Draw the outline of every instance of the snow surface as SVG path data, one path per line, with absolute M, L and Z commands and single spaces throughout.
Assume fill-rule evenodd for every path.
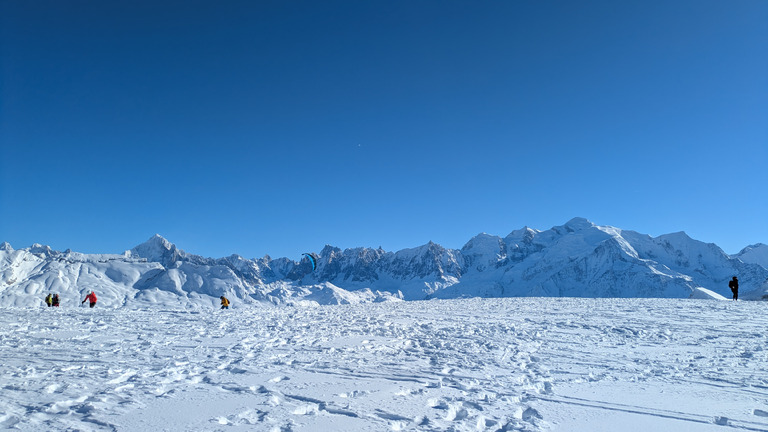
M 527 298 L 442 300 L 303 307 L 250 307 L 222 311 L 192 303 L 180 308 L 170 292 L 152 308 L 10 307 L 0 308 L 0 429 L 30 431 L 62 430 L 93 431 L 398 431 L 681 431 L 768 430 L 768 317 L 764 303 L 667 299 L 609 299 Z

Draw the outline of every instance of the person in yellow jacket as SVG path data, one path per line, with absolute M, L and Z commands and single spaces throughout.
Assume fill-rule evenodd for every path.
M 221 301 L 221 309 L 228 309 L 230 304 L 229 300 L 226 297 L 222 296 L 220 297 Z

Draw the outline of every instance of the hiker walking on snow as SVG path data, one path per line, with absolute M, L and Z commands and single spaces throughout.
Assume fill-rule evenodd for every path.
M 739 286 L 738 285 L 738 280 L 736 276 L 734 276 L 730 282 L 729 280 L 729 287 L 731 290 L 733 294 L 733 299 L 734 301 L 738 300 L 738 290 Z
M 220 296 L 221 302 L 221 309 L 228 309 L 230 304 L 228 299 L 226 297 L 222 296 Z
M 90 303 L 90 308 L 92 308 L 96 305 L 97 299 L 96 295 L 92 290 L 81 303 L 82 304 L 83 304 L 87 301 L 91 302 Z
M 58 294 L 54 294 L 52 298 L 52 306 L 55 307 L 59 307 L 60 305 L 60 299 Z
M 45 298 L 45 302 L 48 307 L 51 307 L 53 302 L 53 297 L 51 293 L 49 293 Z

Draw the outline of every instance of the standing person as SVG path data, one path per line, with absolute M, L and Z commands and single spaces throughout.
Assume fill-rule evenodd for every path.
M 90 308 L 92 308 L 96 305 L 97 299 L 97 298 L 94 291 L 91 291 L 81 303 L 82 304 L 83 304 L 87 301 L 91 302 L 90 303 Z
M 226 297 L 222 296 L 220 296 L 221 302 L 221 309 L 228 309 L 230 304 L 228 299 Z
M 45 302 L 48 307 L 51 307 L 53 302 L 53 297 L 51 293 L 49 293 L 45 298 Z
M 58 294 L 54 294 L 52 298 L 52 306 L 55 307 L 59 307 L 60 305 L 60 299 Z
M 738 280 L 736 276 L 734 276 L 730 282 L 729 280 L 729 287 L 731 290 L 733 294 L 733 299 L 734 301 L 738 300 L 738 291 L 739 287 L 738 284 Z

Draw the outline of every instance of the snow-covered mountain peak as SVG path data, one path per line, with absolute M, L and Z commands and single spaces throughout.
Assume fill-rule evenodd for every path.
M 656 241 L 663 245 L 666 249 L 679 251 L 676 253 L 692 257 L 703 254 L 715 253 L 718 259 L 726 259 L 730 257 L 713 243 L 706 243 L 692 238 L 686 233 L 682 231 L 663 235 L 656 238 Z
M 740 253 L 743 253 L 756 250 L 768 250 L 768 245 L 762 243 L 758 243 L 756 244 L 747 246 L 740 251 Z
M 238 254 L 233 254 L 225 258 L 231 262 L 237 262 L 250 261 Z
M 535 237 L 541 233 L 541 231 L 534 229 L 527 227 L 517 230 L 511 232 L 508 236 L 504 238 L 504 242 L 508 245 L 514 245 L 525 244 L 530 245 L 533 241 Z
M 421 255 L 424 251 L 428 249 L 428 244 L 423 245 L 412 248 L 406 248 L 395 252 L 396 257 L 411 257 Z
M 460 253 L 464 254 L 488 256 L 503 255 L 504 246 L 505 244 L 502 238 L 485 233 L 481 233 L 470 239 L 462 248 Z
M 584 230 L 595 227 L 593 223 L 585 218 L 575 217 L 562 226 L 568 230 L 568 231 L 575 232 Z
M 739 258 L 742 262 L 749 263 L 758 264 L 765 268 L 768 268 L 768 245 L 760 243 L 748 246 L 741 250 L 738 254 L 734 255 L 735 258 Z
M 157 233 L 145 242 L 137 246 L 130 250 L 130 255 L 134 257 L 143 258 L 153 262 L 160 262 L 164 267 L 169 267 L 177 261 L 183 256 L 183 251 L 179 250 L 175 245 Z
M 482 233 L 477 235 L 464 245 L 460 251 L 464 258 L 467 265 L 473 267 L 479 271 L 483 271 L 488 267 L 494 265 L 506 257 L 506 244 L 500 237 L 487 234 L 488 233 Z
M 14 250 L 10 244 L 11 243 L 6 242 L 2 242 L 4 243 L 0 244 L 0 251 L 6 251 L 10 252 L 14 251 Z
M 41 254 L 47 256 L 52 256 L 55 251 L 52 250 L 49 246 L 40 244 L 39 243 L 35 243 L 29 248 L 29 252 L 35 254 Z
M 662 235 L 658 237 L 658 240 L 664 241 L 672 245 L 677 245 L 684 244 L 689 242 L 694 241 L 687 233 L 683 231 L 678 231 L 680 232 L 676 232 Z
M 512 231 L 508 236 L 509 237 L 518 236 L 522 236 L 532 234 L 536 234 L 541 232 L 540 230 L 534 229 L 527 226 L 524 226 L 523 228 L 516 230 Z
M 143 244 L 149 244 L 164 248 L 164 249 L 169 250 L 176 246 L 159 234 L 155 234 Z
M 485 232 L 482 232 L 478 234 L 471 239 L 470 238 L 470 242 L 475 239 L 484 238 L 497 238 L 499 237 Z
M 334 254 L 338 254 L 342 252 L 340 248 L 330 245 L 325 245 L 321 251 L 320 254 L 321 257 L 326 257 L 330 256 Z

